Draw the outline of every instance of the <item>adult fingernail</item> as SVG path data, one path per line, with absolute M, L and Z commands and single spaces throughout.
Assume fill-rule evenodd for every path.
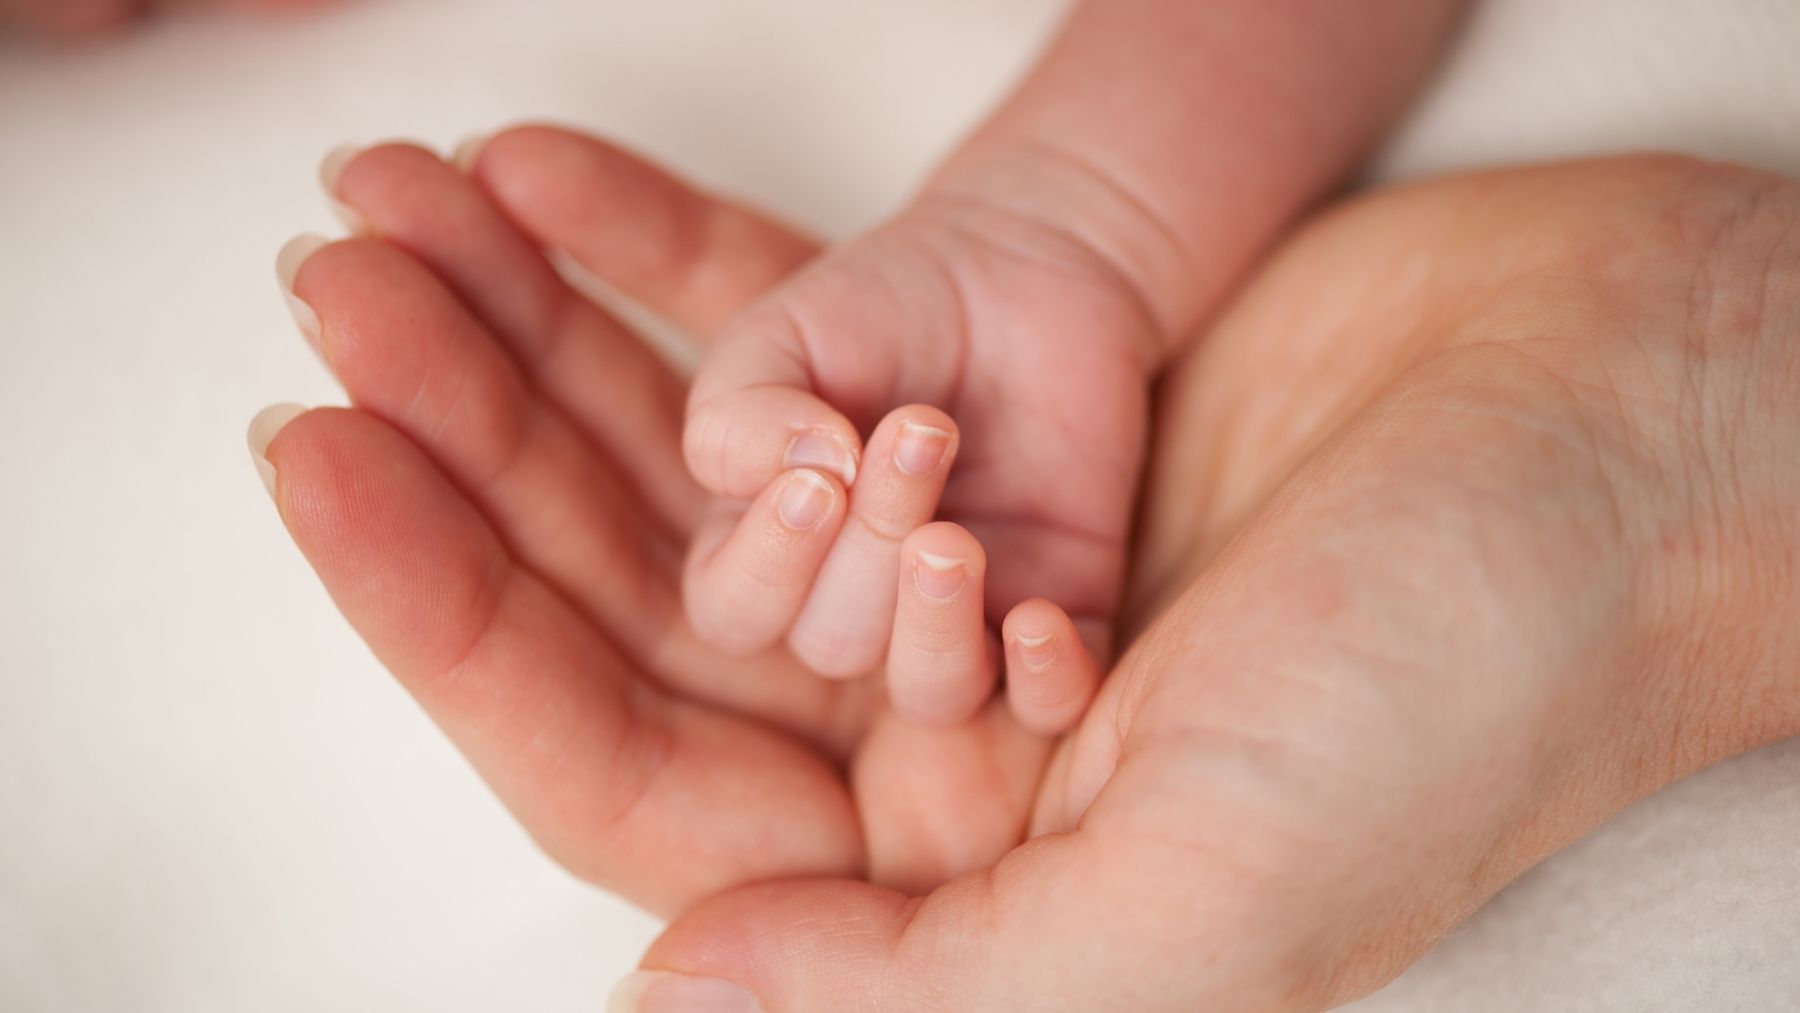
M 813 430 L 801 433 L 789 443 L 783 465 L 788 468 L 816 468 L 836 473 L 846 487 L 853 484 L 856 471 L 856 457 L 840 438 L 830 433 Z
M 796 531 L 808 530 L 817 524 L 830 507 L 834 495 L 830 483 L 817 473 L 809 470 L 798 470 L 789 475 L 779 495 L 777 509 L 781 521 L 788 527 Z
M 944 600 L 954 597 L 966 582 L 967 570 L 963 561 L 957 558 L 919 551 L 914 568 L 914 582 L 919 591 L 927 597 L 936 600 Z
M 301 235 L 284 245 L 277 256 L 276 267 L 278 280 L 290 311 L 300 331 L 316 351 L 321 350 L 320 323 L 316 312 L 305 302 L 296 295 L 294 289 L 295 279 L 302 266 L 311 255 L 328 244 L 325 239 L 312 235 Z
M 477 134 L 464 139 L 454 147 L 450 161 L 453 166 L 465 173 L 471 173 L 482 151 L 489 139 L 487 134 Z
M 1048 667 L 1055 659 L 1056 655 L 1055 645 L 1052 637 L 1047 634 L 1042 636 L 1032 637 L 1020 635 L 1015 640 L 1021 660 L 1027 667 L 1038 670 Z
M 369 229 L 369 222 L 358 210 L 343 201 L 339 195 L 339 181 L 344 168 L 360 154 L 363 149 L 357 146 L 346 145 L 334 149 L 327 154 L 321 163 L 319 170 L 320 182 L 332 210 L 345 227 L 353 233 L 366 233 Z
M 290 403 L 281 403 L 265 408 L 252 418 L 247 434 L 247 440 L 256 469 L 271 497 L 275 496 L 276 469 L 266 456 L 267 448 L 286 425 L 307 410 L 304 406 Z
M 608 1013 L 761 1013 L 763 1007 L 747 989 L 725 979 L 640 970 L 628 976 L 614 988 L 608 1003 Z
M 922 476 L 930 474 L 940 465 L 949 446 L 951 435 L 950 431 L 908 422 L 901 425 L 895 453 L 896 463 L 901 472 L 914 476 Z

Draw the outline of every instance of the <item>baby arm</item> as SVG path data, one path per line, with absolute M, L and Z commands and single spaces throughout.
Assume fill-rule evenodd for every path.
M 1459 6 L 1450 0 L 1346 4 L 1323 0 L 1092 0 L 1078 8 L 1036 69 L 893 219 L 829 252 L 723 325 L 690 394 L 682 448 L 692 474 L 721 500 L 717 514 L 696 539 L 684 589 L 687 611 L 702 638 L 734 653 L 755 653 L 783 640 L 815 672 L 848 678 L 886 665 L 891 699 L 909 717 L 956 722 L 982 703 L 995 680 L 996 661 L 1037 645 L 1084 674 L 1108 654 L 1144 444 L 1150 381 L 1179 339 L 1204 318 L 1287 221 L 1352 168 L 1428 70 Z M 966 578 L 926 610 L 915 592 L 944 572 Z M 534 217 L 528 198 L 497 195 L 519 221 Z M 1019 686 L 1008 674 L 1008 699 L 1023 713 Z M 1029 602 L 1029 615 L 997 621 Z

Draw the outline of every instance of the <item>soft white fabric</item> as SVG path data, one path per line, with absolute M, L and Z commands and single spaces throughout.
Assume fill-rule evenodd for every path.
M 655 933 L 654 921 L 560 873 L 536 850 L 346 628 L 280 530 L 242 448 L 244 422 L 268 401 L 334 402 L 337 393 L 287 321 L 272 281 L 272 252 L 293 231 L 331 228 L 312 171 L 328 146 L 401 134 L 447 146 L 464 133 L 523 117 L 560 117 L 656 152 L 702 178 L 837 234 L 867 222 L 891 204 L 1029 59 L 1059 11 L 1049 0 L 788 0 L 756 4 L 693 0 L 369 0 L 302 20 L 181 20 L 102 46 L 56 54 L 0 43 L 0 659 L 0 1009 L 14 1011 L 592 1010 Z M 1780 1009 L 1800 1001 L 1800 743 L 1736 760 L 1644 802 L 1518 884 L 1391 989 L 1365 1010 Z M 1381 165 L 1388 176 L 1561 153 L 1647 145 L 1688 148 L 1800 170 L 1800 91 L 1791 43 L 1800 37 L 1800 6 L 1786 0 L 1497 0 L 1476 17 L 1458 58 Z

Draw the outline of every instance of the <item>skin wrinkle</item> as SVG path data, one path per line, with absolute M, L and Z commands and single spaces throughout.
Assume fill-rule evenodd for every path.
M 433 666 L 436 670 L 412 675 L 413 680 L 454 683 L 458 672 L 480 646 L 500 612 L 503 594 L 514 573 L 511 560 L 499 544 L 491 542 L 484 554 L 486 571 L 478 585 L 480 607 L 468 606 L 470 615 L 482 615 L 468 641 L 450 652 L 449 660 Z M 317 527 L 321 513 L 327 518 L 324 525 L 327 531 L 360 531 L 367 526 L 357 520 L 365 514 L 359 500 L 348 510 L 341 508 L 324 511 L 318 507 L 327 497 L 303 496 L 298 513 L 293 522 L 296 527 Z M 277 468 L 277 505 L 283 510 L 291 509 L 280 463 L 282 439 L 279 435 L 265 452 Z M 385 552 L 382 557 L 385 573 L 360 574 L 360 590 L 372 584 L 385 583 L 384 574 L 394 572 L 403 555 Z M 332 475 L 332 486 L 346 486 L 367 494 L 360 485 L 345 481 L 343 463 L 322 454 L 323 470 Z M 372 504 L 377 511 L 387 508 L 387 503 Z
M 1754 268 L 1744 267 L 1759 283 L 1751 284 L 1753 304 L 1747 308 L 1743 329 L 1749 338 L 1749 345 L 1745 350 L 1745 357 L 1753 362 L 1761 357 L 1756 354 L 1766 331 L 1767 302 L 1773 263 L 1783 237 L 1779 231 L 1763 252 Z M 1753 388 L 1754 370 L 1745 370 L 1733 395 L 1718 398 L 1733 415 L 1731 420 L 1720 419 L 1722 433 L 1711 449 L 1715 455 L 1732 458 L 1737 433 L 1750 431 L 1747 416 L 1756 400 Z M 1739 462 L 1732 460 L 1726 471 L 1729 501 L 1746 507 L 1752 500 L 1742 485 Z M 1753 217 L 1756 211 L 1766 209 L 1773 194 L 1759 194 L 1756 207 L 1745 213 Z M 1697 384 L 1705 388 L 1707 377 L 1703 372 Z
M 1126 295 L 1135 316 L 1150 326 L 1138 329 L 1140 353 L 1136 360 L 1147 376 L 1169 356 L 1164 326 L 1152 302 L 1131 275 L 1111 257 L 1072 228 L 998 204 L 987 198 L 936 192 L 916 204 L 912 212 L 936 222 L 972 248 L 989 250 L 1028 269 L 1046 269 L 1080 281 L 1091 280 L 1099 294 L 1117 293 Z M 1038 236 L 1040 241 L 1000 242 L 995 227 L 971 225 L 970 218 L 996 218 L 1001 222 L 1022 228 L 1027 236 Z M 1047 246 L 1074 254 L 1065 264 L 1054 264 L 1044 256 Z M 960 291 L 961 279 L 949 271 L 962 300 L 961 319 L 968 321 L 968 296 Z
M 967 525 L 1010 525 L 1013 530 L 1055 531 L 1105 550 L 1121 545 L 1124 538 L 1096 530 L 1087 530 L 1071 522 L 1041 516 L 1034 512 L 970 510 L 964 505 L 962 492 L 978 483 L 983 461 L 972 453 L 958 460 L 958 472 L 947 485 L 940 504 Z M 971 300 L 960 272 L 951 270 L 930 241 L 920 241 L 924 264 L 939 273 L 945 291 L 950 294 L 954 310 L 951 316 L 958 354 L 952 389 L 947 393 L 945 402 L 957 417 L 967 417 L 972 409 L 966 402 L 966 385 L 971 374 L 966 365 L 970 336 L 975 325 L 970 315 Z M 1091 606 L 1069 599 L 1058 604 L 1086 615 Z M 985 233 L 966 234 L 964 239 L 985 238 Z M 990 624 L 998 624 L 1002 614 L 989 617 Z M 1009 257 L 1017 255 L 1014 251 L 1003 250 Z M 1102 602 L 1095 605 L 1104 607 L 1112 603 Z M 1011 601 L 1003 601 L 1001 606 L 1010 606 Z
M 792 347 L 794 341 L 805 341 L 805 336 L 798 321 L 783 302 L 764 300 L 747 312 L 752 315 L 773 314 L 776 319 L 776 324 L 758 323 L 763 332 L 778 335 L 771 345 L 782 354 L 804 384 L 803 389 L 817 390 L 817 383 L 810 361 Z M 791 379 L 783 379 L 735 386 L 731 389 L 709 392 L 699 397 L 690 396 L 687 401 L 686 416 L 690 419 L 704 409 L 717 410 L 717 400 L 738 390 L 749 391 L 766 389 L 779 390 L 795 386 Z M 697 381 L 690 390 L 695 395 L 702 389 Z
M 628 718 L 620 724 L 628 732 L 612 740 L 613 763 L 607 764 L 609 781 L 615 784 L 618 773 L 626 770 L 634 773 L 628 789 L 609 813 L 601 817 L 596 833 L 585 834 L 568 856 L 548 842 L 539 842 L 574 874 L 597 884 L 607 884 L 615 878 L 608 875 L 608 852 L 625 848 L 632 821 L 643 813 L 646 800 L 655 796 L 655 788 L 672 765 L 667 761 L 675 748 L 669 730 L 668 705 L 659 695 L 652 695 L 648 690 L 635 688 L 621 694 Z M 635 753 L 636 764 L 625 762 L 623 758 Z M 677 909 L 667 908 L 662 914 Z
M 491 508 L 497 499 L 496 490 L 502 488 L 527 458 L 531 449 L 539 446 L 546 417 L 542 405 L 529 405 L 522 411 L 502 410 L 514 423 L 505 427 L 507 439 L 484 473 L 472 477 L 464 489 L 471 497 Z M 423 446 L 442 445 L 444 432 L 458 415 L 457 407 L 473 381 L 464 370 L 447 408 L 437 414 L 429 434 L 418 441 Z M 415 423 L 411 408 L 401 416 L 402 423 Z M 494 413 L 477 411 L 477 417 L 492 418 Z
M 1601 441 L 1596 427 L 1587 423 L 1578 413 L 1575 422 L 1583 439 L 1572 438 L 1556 424 L 1534 425 L 1528 416 L 1521 414 L 1499 414 L 1495 415 L 1515 425 L 1530 426 L 1542 435 L 1552 438 L 1571 452 L 1591 463 L 1602 480 L 1596 484 L 1604 496 L 1608 512 L 1613 521 L 1613 536 L 1621 543 L 1625 542 L 1628 529 L 1623 506 L 1615 482 L 1610 480 L 1608 462 L 1611 458 L 1599 448 Z M 1498 341 L 1479 346 L 1461 346 L 1465 348 L 1487 347 L 1527 364 L 1548 384 L 1563 391 L 1571 405 L 1581 406 L 1585 400 L 1569 376 L 1549 362 L 1533 354 L 1528 342 L 1512 341 Z M 1614 391 L 1615 403 L 1619 399 Z
M 1763 589 L 1752 598 L 1768 597 L 1768 589 L 1787 586 L 1778 578 L 1772 581 L 1759 578 L 1769 559 L 1781 559 L 1784 553 L 1738 551 L 1737 546 L 1758 544 L 1751 531 L 1762 512 L 1755 507 L 1757 500 L 1744 486 L 1749 442 L 1739 438 L 1739 432 L 1753 432 L 1753 407 L 1763 402 L 1754 381 L 1767 373 L 1760 367 L 1761 351 L 1770 341 L 1768 298 L 1776 285 L 1773 264 L 1795 232 L 1793 211 L 1783 214 L 1771 191 L 1760 194 L 1757 206 L 1730 219 L 1727 228 L 1742 231 L 1746 222 L 1757 223 L 1772 212 L 1781 223 L 1754 262 L 1717 269 L 1724 274 L 1746 273 L 1751 279 L 1753 306 L 1744 323 L 1743 357 L 1742 382 L 1733 390 L 1718 390 L 1703 377 L 1694 384 L 1697 399 L 1713 388 L 1711 403 L 1731 413 L 1729 420 L 1718 411 L 1710 412 L 1722 431 L 1714 441 L 1696 441 L 1708 464 L 1713 456 L 1726 458 L 1723 478 L 1715 475 L 1707 487 L 1715 490 L 1711 513 L 1721 518 L 1734 515 L 1743 517 L 1738 530 L 1721 527 L 1715 534 L 1726 570 L 1710 581 L 1702 574 L 1700 607 L 1718 618 L 1706 625 L 1711 629 L 1737 626 L 1736 606 L 1729 601 L 1735 588 Z M 1755 745 L 1764 740 L 1767 713 L 1783 713 L 1779 706 L 1771 711 L 1756 705 L 1757 698 L 1764 695 L 1753 687 L 1738 712 L 1713 719 L 1720 727 L 1749 729 L 1746 739 Z M 1705 274 L 1696 274 L 1707 283 L 1695 285 L 1696 303 L 1706 302 L 1707 321 L 1716 319 L 1720 292 L 1732 292 L 1730 285 L 1715 285 L 1712 262 L 1731 248 L 1722 239 L 1709 248 Z M 1716 351 L 1697 335 L 1690 341 L 1696 372 L 1704 372 L 1717 358 Z M 1753 658 L 1757 652 L 1748 642 L 1736 653 Z M 1720 502 L 1735 504 L 1738 510 L 1728 513 Z M 1775 523 L 1765 527 L 1779 531 L 1787 525 Z M 1732 578 L 1733 563 L 1741 578 Z
M 939 377 L 948 373 L 958 385 L 963 375 L 967 341 L 967 321 L 952 313 L 951 330 L 941 332 L 954 339 L 955 356 L 947 363 L 934 358 L 924 362 L 925 379 L 906 373 L 916 357 L 907 356 L 885 375 L 886 383 L 873 386 L 865 379 L 866 365 L 861 361 L 832 361 L 832 353 L 863 352 L 833 345 L 834 329 L 800 315 L 807 307 L 840 308 L 842 295 L 825 284 L 843 287 L 846 274 L 876 288 L 879 302 L 888 307 L 909 309 L 932 302 L 911 291 L 912 285 L 895 285 L 890 268 L 871 273 L 867 265 L 896 261 L 935 272 L 947 280 L 954 276 L 939 263 L 937 249 L 893 224 L 833 258 L 823 258 L 805 269 L 773 298 L 761 300 L 746 317 L 753 324 L 757 312 L 774 312 L 782 317 L 779 345 L 804 378 L 804 389 L 828 398 L 862 434 L 873 430 L 883 410 L 905 400 L 954 405 L 954 397 L 946 396 Z M 933 321 L 906 320 L 922 332 L 940 333 Z M 837 383 L 827 384 L 825 374 L 832 374 Z M 950 289 L 943 294 L 955 298 L 960 294 Z M 862 303 L 872 302 L 866 294 L 858 297 Z M 791 381 L 766 386 L 795 386 Z M 845 386 L 854 378 L 861 386 Z M 892 248 L 901 252 L 882 256 Z
M 1096 158 L 1084 154 L 1078 149 L 1052 139 L 1033 136 L 1023 140 L 1024 150 L 1074 170 L 1077 175 L 1097 185 L 1101 192 L 1131 213 L 1128 217 L 1148 225 L 1148 231 L 1164 249 L 1162 257 L 1149 257 L 1150 262 L 1172 265 L 1175 278 L 1203 278 L 1196 252 L 1182 240 L 1166 210 L 1155 206 L 1142 188 L 1129 182 L 1118 168 L 1104 168 Z M 1134 283 L 1133 288 L 1147 312 L 1154 304 L 1145 287 Z M 1162 330 L 1166 335 L 1176 331 L 1169 313 L 1150 317 L 1163 322 Z M 1126 271 L 1121 264 L 1120 271 L 1128 279 L 1139 277 L 1141 272 Z M 1098 253 L 1105 243 L 1092 241 L 1089 245 Z M 1134 244 L 1126 242 L 1119 244 L 1129 250 Z
M 941 332 L 955 352 L 948 366 L 952 380 L 950 387 L 939 394 L 944 405 L 950 406 L 953 418 L 966 413 L 964 401 L 969 375 L 970 347 L 974 329 L 974 319 L 971 313 L 971 303 L 960 273 L 950 269 L 944 261 L 941 254 L 929 240 L 922 238 L 915 242 L 925 265 L 938 275 L 940 284 L 950 301 L 949 328 Z M 897 397 L 897 392 L 890 390 L 890 399 Z
M 584 313 L 602 311 L 574 290 L 566 287 L 556 286 L 556 294 L 552 296 L 548 316 L 539 330 L 551 336 L 524 358 L 520 372 L 524 373 L 535 390 L 541 395 L 547 394 L 542 387 L 540 378 L 543 374 L 556 372 L 556 361 L 574 346 L 574 336 L 578 329 L 573 323 Z
M 1708 396 L 1707 376 L 1720 353 L 1710 337 L 1720 324 L 1720 293 L 1733 290 L 1720 274 L 1733 274 L 1731 265 L 1720 266 L 1717 261 L 1734 248 L 1733 238 L 1746 220 L 1754 220 L 1761 200 L 1752 198 L 1748 207 L 1735 203 L 1714 228 L 1707 229 L 1689 281 L 1688 314 L 1684 327 L 1683 410 L 1676 417 L 1683 422 L 1681 447 L 1689 464 L 1687 471 L 1703 480 L 1690 486 L 1689 513 L 1699 525 L 1698 541 L 1715 545 L 1715 551 L 1701 556 L 1717 556 L 1717 548 L 1734 544 L 1733 534 L 1720 525 L 1707 532 L 1709 518 L 1721 525 L 1752 502 L 1739 483 L 1738 466 L 1715 460 L 1733 440 L 1709 441 L 1708 420 L 1723 421 L 1709 408 L 1719 400 Z M 1715 680 L 1689 678 L 1685 694 L 1689 703 L 1678 712 L 1673 738 L 1678 745 L 1668 750 L 1673 765 L 1719 754 L 1717 728 L 1741 724 L 1741 716 L 1728 713 L 1733 709 Z M 1696 580 L 1670 580 L 1664 585 L 1686 589 L 1692 607 L 1702 619 L 1698 625 L 1710 632 L 1731 628 L 1724 600 L 1735 582 L 1728 576 L 1714 582 L 1703 570 Z M 1737 407 L 1740 420 L 1748 399 L 1725 397 L 1724 402 Z M 1759 307 L 1767 289 L 1759 285 L 1756 295 Z M 1728 361 L 1743 357 L 1727 354 Z
M 466 643 L 451 652 L 450 660 L 436 671 L 414 676 L 413 680 L 427 683 L 434 682 L 454 685 L 467 681 L 463 677 L 471 659 L 479 653 L 491 636 L 509 590 L 519 575 L 515 565 L 505 555 L 503 550 L 496 549 L 489 564 L 489 574 L 481 583 L 484 593 L 480 596 L 484 603 L 480 609 L 471 609 L 471 614 L 479 613 L 483 617 L 474 624 Z
M 590 608 L 583 595 L 538 572 L 527 563 L 512 558 L 518 549 L 508 545 L 505 534 L 495 531 L 501 545 L 494 568 L 507 567 L 506 580 L 516 579 L 523 569 L 543 586 L 544 591 L 560 600 L 574 613 L 590 620 L 593 635 L 618 657 L 633 658 L 645 667 L 648 675 L 662 683 L 662 672 L 648 663 L 650 659 L 636 657 L 619 642 L 608 627 L 609 618 Z M 516 434 L 500 457 L 498 467 L 469 491 L 480 501 L 493 503 L 493 490 L 525 458 L 527 446 L 540 446 L 533 437 L 540 428 L 549 424 L 554 408 L 546 401 L 536 400 L 524 414 L 529 421 L 511 430 Z M 485 635 L 500 612 L 499 601 L 504 589 L 493 591 L 496 600 L 480 631 L 455 667 L 463 667 L 480 646 L 479 637 Z M 672 612 L 665 608 L 660 614 L 666 630 L 672 620 Z M 535 541 L 544 534 L 542 527 L 534 537 L 514 537 L 520 542 Z M 659 596 L 647 595 L 635 599 L 644 602 L 656 601 Z M 446 421 L 454 413 L 447 411 L 440 417 Z M 468 387 L 467 381 L 459 385 L 459 390 Z
M 1166 213 L 1153 207 L 1148 198 L 1094 160 L 1065 145 L 1032 135 L 993 142 L 1000 150 L 988 154 L 975 179 L 963 182 L 950 178 L 933 186 L 914 208 L 921 211 L 932 203 L 965 208 L 979 215 L 996 215 L 1038 233 L 1054 236 L 1086 256 L 1117 289 L 1130 294 L 1145 320 L 1152 322 L 1154 332 L 1150 363 L 1158 363 L 1169 355 L 1171 342 L 1187 327 L 1153 297 L 1144 277 L 1160 272 L 1167 280 L 1205 278 L 1192 251 L 1180 238 Z M 1079 188 L 1097 190 L 1110 206 L 1124 211 L 1123 219 L 1148 226 L 1144 229 L 1123 228 L 1121 235 L 1135 231 L 1152 237 L 1162 256 L 1129 256 L 1138 244 L 1122 239 L 1116 243 L 1106 242 L 1104 228 L 1099 239 L 1080 227 L 1090 217 L 1063 215 L 1053 205 L 1068 185 L 1054 181 L 1059 171 L 1074 176 Z M 993 185 L 995 177 L 1011 181 L 1013 176 L 1042 182 L 1049 192 L 1048 200 L 1020 202 L 1018 185 Z M 970 238 L 986 243 L 993 240 L 981 230 L 970 230 Z M 1173 264 L 1159 272 L 1149 269 L 1151 264 Z M 1075 207 L 1084 209 L 1085 201 L 1074 200 Z M 1007 168 L 995 171 L 992 162 Z
M 776 335 L 774 346 L 781 351 L 801 378 L 801 384 L 775 382 L 753 386 L 781 388 L 796 386 L 803 390 L 817 392 L 824 390 L 817 366 L 821 350 L 818 346 L 818 335 L 822 333 L 816 326 L 809 326 L 797 310 L 795 303 L 804 301 L 788 298 L 775 298 L 759 302 L 760 311 L 774 314 L 779 322 L 772 331 L 765 324 L 761 332 Z M 872 421 L 860 419 L 852 412 L 844 411 L 861 433 L 872 429 Z M 737 384 L 738 389 L 750 389 L 748 385 Z M 699 375 L 704 376 L 706 371 L 703 367 Z
M 1597 463 L 1592 473 L 1602 478 L 1596 485 L 1610 506 L 1612 527 L 1611 540 L 1620 542 L 1625 536 L 1626 524 L 1615 481 L 1606 480 L 1609 470 L 1604 463 L 1605 455 L 1601 453 L 1593 440 L 1591 427 L 1583 426 L 1584 431 L 1591 433 L 1586 447 L 1572 442 L 1566 444 L 1578 457 L 1592 458 Z M 1620 607 L 1625 609 L 1626 613 L 1639 615 L 1640 619 L 1597 623 L 1602 628 L 1609 628 L 1615 625 L 1642 627 L 1645 622 L 1642 605 L 1634 603 L 1637 597 L 1627 588 L 1627 597 Z M 1541 375 L 1567 392 L 1572 403 L 1579 404 L 1582 400 L 1561 372 L 1546 366 Z

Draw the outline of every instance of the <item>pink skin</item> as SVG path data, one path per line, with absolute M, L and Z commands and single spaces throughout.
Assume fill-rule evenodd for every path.
M 931 408 L 901 413 L 894 423 L 893 481 L 869 480 L 861 505 L 825 474 L 789 475 L 825 496 L 817 517 L 783 520 L 779 487 L 750 508 L 754 523 L 714 526 L 676 454 L 682 382 L 616 321 L 566 287 L 539 251 L 565 237 L 523 233 L 500 214 L 476 182 L 419 148 L 393 144 L 329 160 L 325 178 L 364 235 L 337 243 L 298 242 L 283 252 L 281 271 L 302 328 L 348 393 L 355 409 L 311 411 L 260 435 L 284 520 L 353 625 L 456 741 L 546 848 L 576 872 L 659 911 L 673 912 L 726 885 L 773 876 L 837 871 L 919 891 L 991 860 L 1021 840 L 1050 745 L 998 704 L 953 727 L 931 728 L 897 717 L 873 682 L 820 681 L 779 648 L 731 658 L 706 645 L 680 608 L 682 564 L 723 567 L 776 559 L 805 576 L 825 554 L 824 534 L 882 505 L 871 497 L 887 486 L 897 508 L 925 514 L 954 452 L 955 428 Z M 587 213 L 602 217 L 643 264 L 664 264 L 629 291 L 676 322 L 697 329 L 782 276 L 815 247 L 781 227 L 705 199 L 620 151 L 563 132 L 524 129 L 491 143 L 477 168 L 483 183 L 503 186 L 517 164 L 557 158 L 585 189 L 561 227 L 581 229 Z M 906 423 L 949 435 L 940 458 L 899 447 Z M 746 609 L 782 594 L 780 586 L 753 585 Z
M 715 1000 L 757 998 L 765 1009 L 1315 1010 L 1377 988 L 1511 879 L 1638 797 L 1708 764 L 1800 731 L 1800 362 L 1800 185 L 1742 170 L 1672 158 L 1642 158 L 1472 176 L 1379 195 L 1324 214 L 1274 257 L 1167 384 L 1128 621 L 1142 628 L 1075 733 L 1062 742 L 1038 796 L 1033 841 L 922 899 L 844 879 L 752 886 L 708 900 L 667 929 L 626 991 L 680 1009 L 694 975 Z
M 953 725 L 969 719 L 990 697 L 996 677 L 994 651 L 981 618 L 986 558 L 978 541 L 964 529 L 945 521 L 915 529 L 900 545 L 896 593 L 895 628 L 886 663 L 888 692 L 891 704 L 902 717 L 929 724 Z
M 685 605 L 699 635 L 708 643 L 733 656 L 752 656 L 775 645 L 803 602 L 813 574 L 818 570 L 845 520 L 848 494 L 832 473 L 800 467 L 784 473 L 743 510 L 724 507 L 697 532 L 683 583 Z
M 1449 0 L 1370 6 L 1315 0 L 1271 5 L 1258 0 L 1099 0 L 1081 5 L 1030 78 L 892 221 L 831 251 L 729 321 L 702 364 L 689 398 L 682 445 L 687 465 L 700 485 L 730 502 L 748 502 L 788 468 L 830 470 L 854 495 L 875 453 L 863 439 L 891 411 L 905 405 L 935 405 L 956 421 L 962 445 L 936 516 L 965 526 L 987 548 L 986 613 L 994 624 L 1025 598 L 1039 595 L 1080 619 L 1103 654 L 1121 592 L 1132 503 L 1140 474 L 1152 377 L 1289 219 L 1344 174 L 1424 75 L 1460 4 Z M 820 569 L 788 641 L 798 658 L 821 674 L 844 677 L 874 670 L 888 653 L 893 611 L 848 564 Z M 698 630 L 729 630 L 741 617 L 706 612 L 733 597 L 700 592 L 688 598 Z M 548 227 L 534 192 L 522 186 L 495 195 L 517 220 Z M 888 538 L 882 572 L 899 567 L 898 538 Z
M 1121 663 L 1044 773 L 1005 709 L 990 706 L 965 725 L 933 729 L 842 698 L 870 683 L 823 682 L 781 658 L 749 679 L 683 632 L 668 566 L 641 568 L 630 554 L 547 579 L 498 482 L 456 483 L 454 438 L 375 409 L 316 411 L 253 431 L 285 521 L 350 619 L 553 853 L 579 872 L 668 911 L 750 879 L 865 866 L 899 889 L 834 877 L 748 886 L 707 899 L 672 924 L 625 992 L 645 1009 L 758 998 L 768 1009 L 1316 1009 L 1372 990 L 1520 872 L 1637 797 L 1709 763 L 1800 731 L 1800 543 L 1789 520 L 1800 507 L 1800 186 L 1751 173 L 1673 159 L 1633 159 L 1468 177 L 1381 195 L 1325 214 L 1289 242 L 1174 370 L 1162 401 Z M 381 392 L 351 364 L 440 355 L 405 273 L 482 252 L 405 242 L 445 213 L 473 226 L 473 199 L 413 148 L 368 152 L 344 174 L 343 192 L 390 240 L 337 243 L 304 262 L 295 288 L 320 313 L 324 350 L 358 401 Z M 611 148 L 534 131 L 483 153 L 484 185 L 508 186 L 512 158 L 554 149 L 594 210 L 622 197 L 611 242 L 632 253 L 664 313 L 690 321 L 783 275 L 792 236 L 698 197 Z M 1031 839 L 990 863 L 993 818 L 1020 783 L 1035 785 Z M 657 536 L 646 501 L 594 511 L 593 522 L 675 547 L 681 536 Z M 619 580 L 661 590 L 620 611 L 576 597 Z M 584 342 L 620 332 L 573 301 L 553 315 Z M 1067 616 L 1019 610 L 1006 631 L 1057 629 Z M 582 460 L 622 490 L 631 487 L 616 460 Z M 397 388 L 433 403 L 430 385 L 394 373 Z M 536 500 L 555 503 L 556 473 L 545 470 Z M 846 783 L 821 756 L 852 756 Z M 516 290 L 463 293 L 471 306 Z
M 805 598 L 805 607 L 793 621 L 787 639 L 797 657 L 805 658 L 816 672 L 847 677 L 860 674 L 869 666 L 857 652 L 867 643 L 884 641 L 895 615 L 895 582 L 902 567 L 898 546 L 911 532 L 932 519 L 958 451 L 958 426 L 945 413 L 929 406 L 911 405 L 891 411 L 870 437 L 851 496 L 852 510 L 844 529 L 837 535 L 824 564 L 803 591 L 816 585 L 834 588 L 842 595 L 870 606 L 860 613 L 838 610 L 815 594 Z
M 1024 727 L 1042 734 L 1055 734 L 1074 726 L 1087 707 L 1100 680 L 1100 670 L 1077 627 L 1062 610 L 1044 599 L 1029 599 L 1013 609 L 1005 619 L 1002 635 L 1007 653 L 1007 698 L 1013 714 Z

